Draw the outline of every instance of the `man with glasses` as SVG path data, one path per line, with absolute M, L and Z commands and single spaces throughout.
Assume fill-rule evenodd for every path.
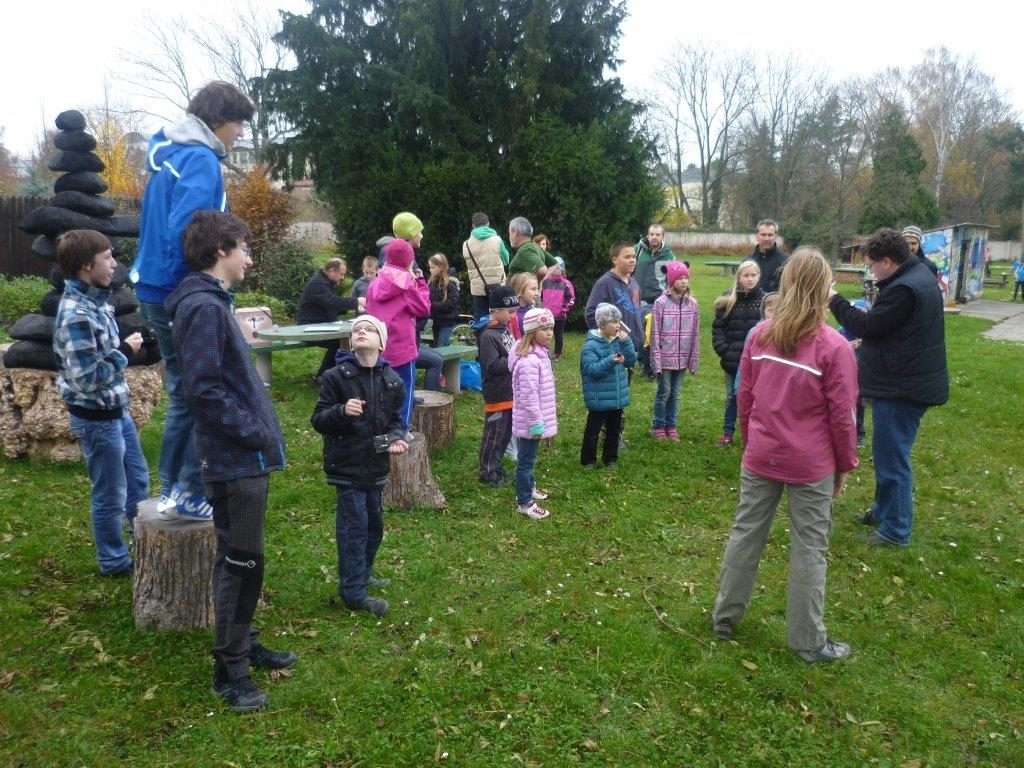
M 873 400 L 872 454 L 876 483 L 875 496 L 870 510 L 857 520 L 876 529 L 865 538 L 874 547 L 907 546 L 913 523 L 913 476 L 909 458 L 922 417 L 929 406 L 945 404 L 949 395 L 942 297 L 938 284 L 926 266 L 912 255 L 901 233 L 884 227 L 870 236 L 860 250 L 877 284 L 877 298 L 867 313 L 855 307 L 833 289 L 829 301 L 830 311 L 848 332 L 862 339 L 858 378 L 861 396 Z
M 339 258 L 332 258 L 310 278 L 304 287 L 298 303 L 296 322 L 302 324 L 332 323 L 342 314 L 349 311 L 362 312 L 365 307 L 365 298 L 355 298 L 347 296 L 340 296 L 335 293 L 336 287 L 344 278 L 347 268 L 345 262 Z M 316 343 L 326 350 L 319 368 L 314 377 L 315 382 L 319 384 L 324 373 L 334 366 L 336 356 L 340 346 L 340 338 Z
M 165 365 L 165 383 L 169 397 L 159 461 L 161 492 L 158 512 L 163 518 L 212 519 L 213 511 L 205 496 L 193 444 L 193 418 L 183 396 L 180 368 L 173 346 L 170 319 L 162 304 L 190 271 L 183 254 L 183 233 L 197 210 L 227 211 L 228 205 L 220 163 L 227 157 L 235 142 L 244 136 L 244 123 L 251 120 L 256 110 L 251 98 L 230 83 L 213 81 L 198 91 L 189 103 L 185 120 L 157 131 L 150 141 L 147 157 L 150 176 L 142 201 L 139 248 L 130 275 L 141 304 L 141 311 L 154 330 Z

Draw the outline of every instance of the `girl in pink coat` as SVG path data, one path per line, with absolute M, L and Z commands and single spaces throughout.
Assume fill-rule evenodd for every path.
M 513 434 L 517 438 L 518 454 L 515 482 L 518 512 L 532 519 L 543 519 L 551 514 L 535 502 L 547 499 L 550 494 L 536 487 L 534 468 L 541 439 L 548 445 L 557 432 L 554 377 L 548 347 L 553 336 L 554 318 L 549 309 L 529 309 L 523 320 L 523 335 L 509 356 L 508 363 L 513 382 Z
M 419 268 L 415 266 L 413 248 L 406 240 L 397 239 L 390 242 L 385 249 L 386 262 L 370 285 L 366 297 L 366 313 L 375 316 L 384 323 L 388 331 L 387 351 L 381 354 L 405 384 L 405 398 L 402 411 L 403 425 L 406 431 L 406 441 L 412 440 L 409 431 L 412 412 L 418 342 L 416 331 L 416 318 L 430 316 L 429 288 Z

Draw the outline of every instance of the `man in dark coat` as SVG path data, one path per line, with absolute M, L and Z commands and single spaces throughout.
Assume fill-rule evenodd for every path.
M 322 269 L 313 275 L 304 287 L 299 300 L 296 321 L 299 325 L 334 322 L 340 314 L 350 311 L 362 312 L 365 307 L 365 298 L 356 298 L 336 295 L 335 289 L 345 276 L 346 268 L 345 262 L 337 258 L 328 261 Z M 326 350 L 320 366 L 314 377 L 318 383 L 323 374 L 334 366 L 341 339 L 321 342 L 317 344 Z
M 778 224 L 770 219 L 764 219 L 757 223 L 756 234 L 758 244 L 749 259 L 757 263 L 761 272 L 759 286 L 767 293 L 778 292 L 782 269 L 788 258 L 777 246 Z
M 833 290 L 829 302 L 830 311 L 849 333 L 862 339 L 858 369 L 860 396 L 872 399 L 874 429 L 872 449 L 876 486 L 872 508 L 860 521 L 877 529 L 866 537 L 870 545 L 884 547 L 908 545 L 913 521 L 913 479 L 910 456 L 921 418 L 929 406 L 945 404 L 949 395 L 942 294 L 937 282 L 924 264 L 910 253 L 907 243 L 899 232 L 884 227 L 868 238 L 861 251 L 878 287 L 877 299 L 866 314 Z

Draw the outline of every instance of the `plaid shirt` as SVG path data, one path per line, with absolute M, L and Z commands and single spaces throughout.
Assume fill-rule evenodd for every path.
M 130 399 L 129 390 L 122 372 L 128 365 L 128 358 L 119 350 L 120 340 L 113 310 L 107 302 L 112 291 L 91 286 L 73 278 L 65 282 L 65 288 L 56 316 L 53 346 L 58 362 L 59 373 L 57 384 L 62 398 L 70 405 L 93 410 L 114 410 L 126 407 Z

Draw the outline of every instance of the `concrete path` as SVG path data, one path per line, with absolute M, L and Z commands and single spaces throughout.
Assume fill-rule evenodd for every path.
M 994 321 L 995 325 L 982 333 L 984 337 L 996 340 L 1007 340 L 1019 342 L 1024 342 L 1024 303 L 1013 303 L 1005 301 L 979 300 L 958 306 L 962 314 Z

